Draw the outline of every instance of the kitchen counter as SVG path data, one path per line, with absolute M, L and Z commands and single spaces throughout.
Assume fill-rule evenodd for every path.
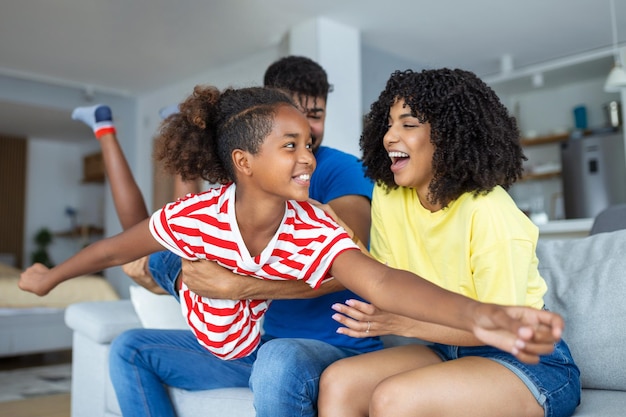
M 539 229 L 539 239 L 559 239 L 576 238 L 588 236 L 594 220 L 593 218 L 583 218 L 581 219 L 571 219 L 550 221 L 546 223 L 537 225 Z

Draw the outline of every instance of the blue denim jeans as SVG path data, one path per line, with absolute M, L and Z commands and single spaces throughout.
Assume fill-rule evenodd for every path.
M 254 393 L 254 403 L 257 417 L 313 417 L 317 415 L 318 384 L 321 373 L 326 367 L 337 360 L 354 355 L 358 352 L 338 348 L 321 341 L 306 339 L 275 339 L 262 342 L 261 346 L 249 356 L 237 360 L 225 361 L 214 356 L 201 346 L 189 330 L 131 329 L 119 335 L 112 343 L 110 355 L 110 375 L 123 416 L 150 416 L 175 417 L 175 412 L 165 385 L 190 390 L 203 390 L 228 387 L 250 387 Z
M 181 258 L 172 252 L 168 251 L 162 251 L 150 255 L 148 262 L 148 269 L 156 283 L 173 296 L 179 301 L 179 297 L 178 290 L 175 286 L 176 280 L 182 269 L 182 265 Z
M 468 356 L 478 356 L 488 358 L 497 362 L 508 368 L 522 380 L 543 408 L 545 417 L 570 417 L 580 402 L 581 394 L 580 372 L 573 359 L 568 345 L 562 340 L 556 344 L 552 353 L 540 357 L 540 362 L 534 365 L 523 363 L 510 354 L 490 346 L 462 347 L 450 345 L 436 344 L 429 346 L 442 360 L 446 361 Z
M 257 417 L 313 417 L 317 415 L 318 382 L 322 371 L 329 365 L 337 360 L 355 355 L 357 351 L 337 347 L 318 340 L 289 338 L 263 339 L 259 348 L 247 357 L 235 360 L 225 361 L 217 358 L 199 344 L 190 330 L 131 329 L 121 334 L 111 343 L 109 371 L 123 416 L 133 417 L 150 416 L 174 417 L 175 413 L 170 398 L 164 385 L 190 390 L 203 390 L 230 387 L 250 387 L 254 393 L 254 403 Z M 155 280 L 170 293 L 178 296 L 174 283 L 180 271 L 181 260 L 168 252 L 151 255 L 149 266 Z

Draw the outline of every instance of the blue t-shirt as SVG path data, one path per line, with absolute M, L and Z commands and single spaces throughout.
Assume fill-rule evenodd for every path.
M 336 303 L 342 303 L 351 298 L 362 299 L 349 290 L 345 290 L 310 299 L 276 300 L 272 301 L 265 315 L 264 322 L 264 329 L 266 337 L 275 338 L 303 338 L 320 340 L 333 345 L 365 352 L 376 350 L 382 348 L 382 342 L 377 338 L 354 338 L 336 333 L 336 329 L 341 325 L 330 317 L 335 313 L 331 306 Z M 317 166 L 312 177 L 309 191 L 310 197 L 324 204 L 334 199 L 347 195 L 362 195 L 371 200 L 373 189 L 373 182 L 364 175 L 364 168 L 358 159 L 353 155 L 331 148 L 320 146 L 315 154 Z

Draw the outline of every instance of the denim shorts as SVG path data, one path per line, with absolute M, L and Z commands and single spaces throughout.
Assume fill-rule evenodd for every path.
M 166 291 L 175 297 L 179 301 L 179 297 L 178 290 L 175 286 L 176 280 L 182 269 L 182 265 L 181 258 L 177 255 L 169 251 L 163 251 L 154 253 L 149 256 L 148 269 L 156 283 Z
M 541 356 L 538 364 L 528 364 L 520 362 L 514 356 L 496 348 L 488 346 L 478 346 L 468 347 L 434 344 L 429 346 L 443 361 L 447 361 L 469 356 L 489 358 L 503 365 L 517 375 L 525 384 L 543 408 L 545 417 L 564 417 L 571 416 L 579 403 L 581 394 L 580 372 L 573 359 L 566 343 L 562 339 L 555 347 L 553 352 L 549 355 Z

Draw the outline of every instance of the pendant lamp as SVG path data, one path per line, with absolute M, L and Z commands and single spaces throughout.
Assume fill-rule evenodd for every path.
M 613 44 L 615 63 L 605 83 L 604 90 L 607 92 L 619 92 L 621 88 L 626 88 L 626 71 L 625 71 L 621 61 L 620 52 L 617 45 L 618 41 L 617 36 L 617 27 L 615 9 L 615 4 L 614 0 L 610 0 L 611 12 L 612 26 Z

